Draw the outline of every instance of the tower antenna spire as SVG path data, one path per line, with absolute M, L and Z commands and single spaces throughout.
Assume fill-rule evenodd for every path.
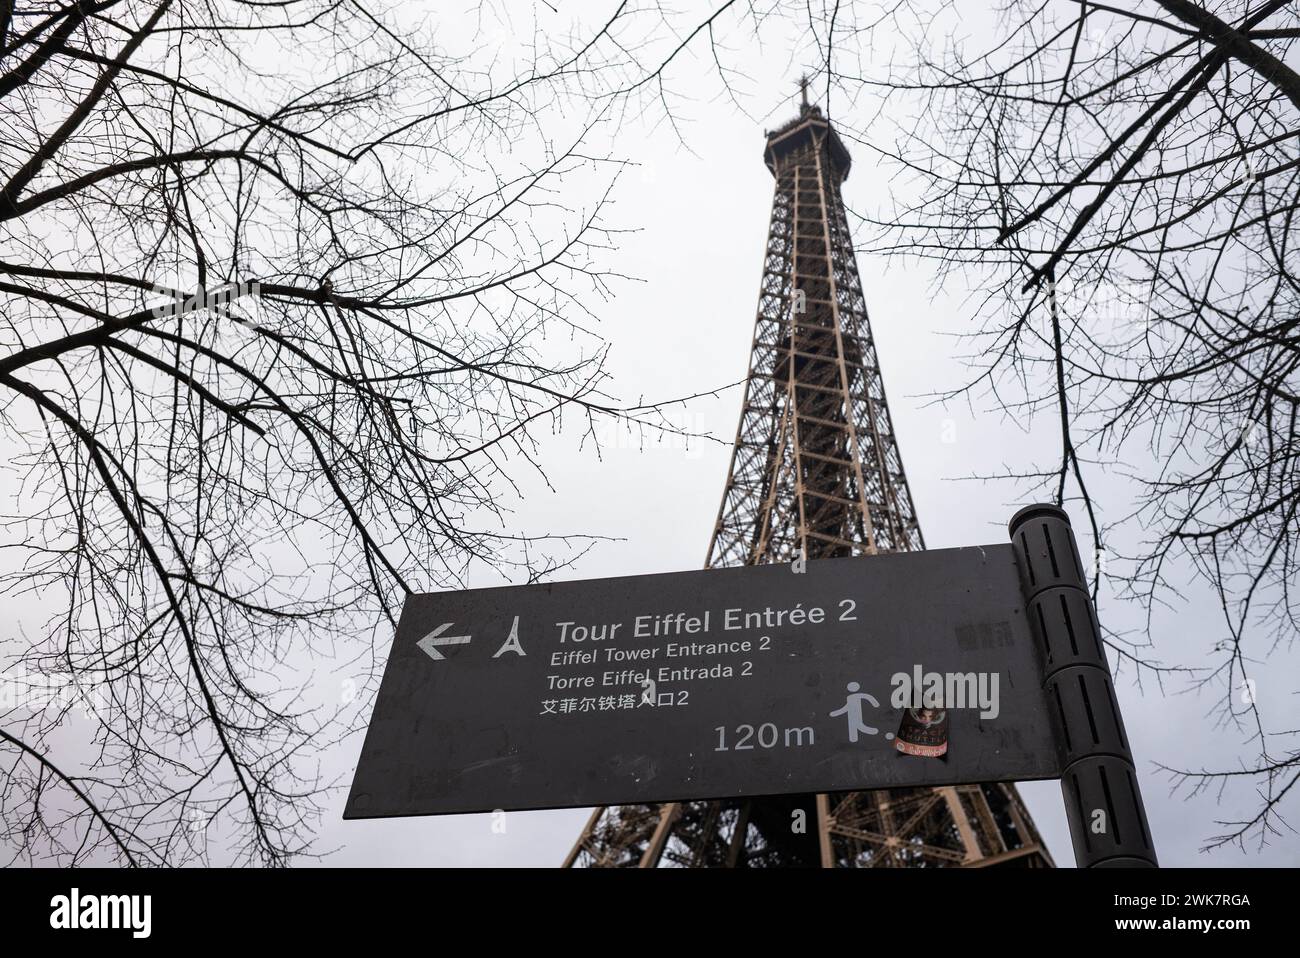
M 805 111 L 809 108 L 808 92 L 809 78 L 808 74 L 804 72 L 799 79 L 797 84 L 800 90 L 801 100 L 801 109 Z

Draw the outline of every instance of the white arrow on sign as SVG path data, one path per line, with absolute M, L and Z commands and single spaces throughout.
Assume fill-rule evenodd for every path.
M 471 640 L 471 635 L 442 636 L 442 633 L 452 626 L 455 622 L 448 622 L 441 625 L 417 642 L 418 647 L 427 654 L 434 661 L 444 660 L 445 656 L 440 653 L 437 647 L 442 646 L 468 644 Z

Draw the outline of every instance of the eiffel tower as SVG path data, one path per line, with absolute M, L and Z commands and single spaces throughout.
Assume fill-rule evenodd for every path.
M 765 162 L 776 181 L 747 386 L 727 482 L 705 565 L 719 567 L 925 548 L 889 414 L 840 190 L 850 168 L 850 154 L 819 108 L 808 103 L 805 78 L 799 116 L 767 136 Z M 573 867 L 927 867 L 1008 865 L 1051 867 L 1052 861 L 1014 787 L 999 784 L 615 806 L 596 809 L 564 864 Z

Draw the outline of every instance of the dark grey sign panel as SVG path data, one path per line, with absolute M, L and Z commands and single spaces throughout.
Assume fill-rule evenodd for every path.
M 802 573 L 785 564 L 417 595 L 406 602 L 346 807 L 345 818 L 544 808 L 1060 777 L 1061 769 L 1011 545 L 809 561 Z M 915 706 L 903 735 L 937 720 L 924 691 L 942 689 L 947 751 L 940 758 L 901 753 L 896 739 L 908 706 Z

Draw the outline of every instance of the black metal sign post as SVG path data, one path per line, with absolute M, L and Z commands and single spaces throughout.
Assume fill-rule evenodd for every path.
M 460 813 L 1062 778 L 1079 864 L 1154 863 L 1139 794 L 1068 520 L 1054 507 L 1033 507 L 1016 515 L 1010 544 L 419 595 L 407 599 L 345 809 L 345 818 Z
M 1067 514 L 1055 505 L 1032 505 L 1017 512 L 1008 526 L 1021 574 L 1021 583 L 1031 626 L 1042 647 L 1043 687 L 1051 703 L 1062 770 L 1062 791 L 1077 864 L 1081 867 L 1156 867 L 1157 862 L 1134 765 L 1077 545 Z

